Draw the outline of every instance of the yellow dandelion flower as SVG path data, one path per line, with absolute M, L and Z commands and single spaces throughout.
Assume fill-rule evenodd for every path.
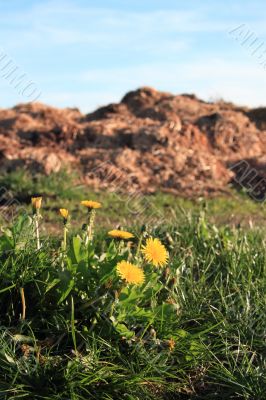
M 63 209 L 59 209 L 59 211 L 61 215 L 64 219 L 67 219 L 69 215 L 69 211 L 67 209 L 61 208 Z
M 35 209 L 39 209 L 41 208 L 42 198 L 43 197 L 32 197 L 31 200 L 32 205 Z
M 126 280 L 126 282 L 133 284 L 141 284 L 143 283 L 145 278 L 143 270 L 138 266 L 136 265 L 131 264 L 131 263 L 124 260 L 120 262 L 116 266 L 118 274 L 120 275 L 122 279 Z
M 102 207 L 101 203 L 95 201 L 89 200 L 83 200 L 85 201 L 81 201 L 81 205 L 83 205 L 89 209 L 97 209 Z
M 134 238 L 134 235 L 131 233 L 126 231 L 120 230 L 112 230 L 108 232 L 108 235 L 114 238 L 127 240 L 128 239 Z
M 161 267 L 167 264 L 168 258 L 169 256 L 167 251 L 165 247 L 161 242 L 159 239 L 155 238 L 156 239 L 150 238 L 146 240 L 146 242 L 145 246 L 142 246 L 142 252 L 147 262 L 151 263 L 155 266 L 157 267 Z

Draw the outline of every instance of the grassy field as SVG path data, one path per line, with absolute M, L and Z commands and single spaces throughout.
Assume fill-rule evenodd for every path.
M 49 234 L 59 229 L 60 218 L 58 216 L 58 208 L 67 207 L 72 213 L 72 225 L 78 228 L 80 219 L 84 214 L 79 206 L 79 202 L 85 198 L 97 199 L 102 202 L 104 206 L 98 216 L 98 224 L 102 227 L 111 227 L 116 224 L 123 225 L 134 224 L 139 226 L 153 214 L 155 221 L 162 219 L 169 223 L 173 224 L 173 217 L 178 225 L 180 219 L 189 214 L 198 214 L 203 211 L 208 221 L 220 225 L 241 226 L 251 228 L 255 227 L 264 228 L 266 224 L 266 209 L 263 203 L 255 202 L 244 193 L 239 193 L 232 188 L 227 195 L 206 199 L 202 198 L 188 199 L 165 193 L 158 193 L 146 196 L 135 192 L 132 196 L 119 193 L 115 190 L 109 193 L 100 190 L 96 192 L 84 185 L 74 172 L 71 176 L 66 172 L 62 172 L 48 176 L 37 174 L 33 176 L 22 170 L 0 176 L 0 202 L 4 207 L 4 212 L 0 212 L 0 218 L 7 215 L 7 220 L 12 219 L 12 210 L 15 208 L 15 216 L 18 204 L 30 212 L 30 200 L 33 195 L 40 195 L 46 197 L 43 206 L 45 211 L 44 230 L 47 225 Z M 14 201 L 15 207 L 6 206 L 5 196 L 9 199 L 6 204 L 10 204 L 10 198 Z M 7 208 L 11 210 L 8 214 Z
M 245 399 L 264 400 L 266 396 L 266 371 L 265 348 L 266 320 L 266 264 L 264 210 L 262 204 L 256 204 L 243 195 L 233 192 L 229 198 L 190 201 L 163 194 L 159 194 L 138 200 L 149 205 L 140 213 L 136 212 L 139 205 L 116 193 L 92 192 L 64 173 L 47 178 L 39 176 L 33 179 L 23 172 L 3 176 L 0 184 L 19 202 L 11 207 L 14 215 L 2 215 L 0 246 L 1 267 L 0 272 L 0 399 L 52 399 L 57 400 L 110 399 Z M 145 248 L 148 238 L 158 238 L 169 255 L 169 259 L 160 266 L 146 257 Z M 123 260 L 139 266 L 146 279 L 129 283 L 118 267 Z M 92 225 L 86 208 L 78 203 L 87 198 L 100 201 L 103 207 L 97 210 L 93 239 L 88 238 L 88 228 Z M 110 238 L 107 231 L 117 227 L 126 229 L 135 235 L 129 242 Z M 41 218 L 33 214 L 29 205 L 31 195 L 43 195 Z M 66 226 L 58 212 L 59 207 L 69 208 L 71 217 Z M 36 218 L 40 226 L 40 247 L 36 236 Z M 15 212 L 21 206 L 28 212 Z M 68 239 L 63 241 L 64 230 Z

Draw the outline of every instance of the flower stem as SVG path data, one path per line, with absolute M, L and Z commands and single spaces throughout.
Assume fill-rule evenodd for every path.
M 21 319 L 24 320 L 25 320 L 26 314 L 26 307 L 25 294 L 23 286 L 22 288 L 21 286 L 20 291 L 22 306 L 22 312 Z
M 139 240 L 139 242 L 137 248 L 136 254 L 136 258 L 138 257 L 140 252 L 143 239 L 143 233 L 141 233 Z
M 87 234 L 85 242 L 86 246 L 89 242 L 91 242 L 93 238 L 94 229 L 94 225 L 95 217 L 96 213 L 94 209 L 93 209 L 89 211 L 89 223 L 87 229 Z
M 64 226 L 64 231 L 63 246 L 63 251 L 66 251 L 67 245 L 67 228 L 65 224 Z
M 40 242 L 39 225 L 39 219 L 40 217 L 38 209 L 37 212 L 35 216 L 34 215 L 35 225 L 35 231 L 37 246 L 37 250 L 41 249 L 40 248 Z

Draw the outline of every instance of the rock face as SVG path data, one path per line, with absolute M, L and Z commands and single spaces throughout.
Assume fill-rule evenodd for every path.
M 122 190 L 138 191 L 149 193 L 159 190 L 167 191 L 187 196 L 208 195 L 227 190 L 227 185 L 236 174 L 239 180 L 250 186 L 250 181 L 247 177 L 248 170 L 245 170 L 245 180 L 240 174 L 242 170 L 237 167 L 242 161 L 257 171 L 256 182 L 260 182 L 266 175 L 265 159 L 266 141 L 266 109 L 250 109 L 237 107 L 230 103 L 221 102 L 211 103 L 204 102 L 193 95 L 174 95 L 143 86 L 143 88 L 127 93 L 119 104 L 110 104 L 86 115 L 81 114 L 78 109 L 64 109 L 60 110 L 37 103 L 19 105 L 9 110 L 0 110 L 0 167 L 6 171 L 22 167 L 29 168 L 32 172 L 39 171 L 49 174 L 58 171 L 63 167 L 80 169 L 84 180 L 93 186 L 107 188 L 115 184 Z

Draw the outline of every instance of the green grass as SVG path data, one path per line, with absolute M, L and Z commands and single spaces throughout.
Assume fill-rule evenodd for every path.
M 31 174 L 23 170 L 19 170 L 0 176 L 0 188 L 5 188 L 8 192 L 6 197 L 16 200 L 30 212 L 29 206 L 32 195 L 40 195 L 45 196 L 44 208 L 46 213 L 45 224 L 49 232 L 56 232 L 59 228 L 58 208 L 63 207 L 68 208 L 72 215 L 72 222 L 74 226 L 79 227 L 79 221 L 82 216 L 79 205 L 80 201 L 88 198 L 101 201 L 104 205 L 98 217 L 98 225 L 104 227 L 111 227 L 118 224 L 124 226 L 134 223 L 140 225 L 148 219 L 150 215 L 154 215 L 155 220 L 165 219 L 171 221 L 175 217 L 177 221 L 185 214 L 192 213 L 198 214 L 203 211 L 209 221 L 220 226 L 226 224 L 231 226 L 260 227 L 265 227 L 266 217 L 266 210 L 263 203 L 254 202 L 247 194 L 238 192 L 233 189 L 229 190 L 229 195 L 206 199 L 201 198 L 189 199 L 179 197 L 165 193 L 156 193 L 152 195 L 143 195 L 139 193 L 127 194 L 122 194 L 118 192 L 94 191 L 84 183 L 77 173 L 70 174 L 64 171 L 46 176 L 39 174 Z M 2 213 L 0 208 L 0 222 Z
M 266 256 L 264 231 L 259 228 L 246 230 L 234 224 L 230 227 L 222 224 L 218 217 L 218 211 L 224 210 L 224 217 L 233 212 L 247 215 L 258 210 L 259 206 L 237 196 L 227 199 L 203 201 L 190 201 L 159 194 L 152 197 L 152 204 L 166 217 L 163 224 L 140 227 L 139 220 L 135 220 L 132 228 L 136 237 L 131 247 L 120 245 L 107 238 L 106 227 L 119 222 L 130 229 L 130 216 L 124 197 L 103 193 L 94 193 L 83 187 L 70 187 L 66 179 L 56 176 L 33 182 L 27 178 L 23 183 L 23 176 L 16 181 L 15 176 L 9 176 L 9 187 L 25 202 L 34 194 L 45 194 L 41 235 L 41 249 L 37 251 L 32 218 L 27 215 L 21 216 L 8 227 L 3 227 L 0 241 L 0 399 L 52 399 L 56 400 L 119 399 L 135 400 L 140 399 L 239 399 L 262 400 L 266 398 L 265 322 Z M 169 266 L 159 269 L 145 263 L 138 251 L 138 243 L 150 236 L 159 237 L 170 252 Z M 98 211 L 95 238 L 89 246 L 84 245 L 84 234 L 79 228 L 88 218 L 78 205 L 79 200 L 89 196 L 103 201 L 105 208 Z M 129 259 L 142 265 L 146 276 L 143 286 L 125 285 L 116 272 L 116 264 L 122 259 Z M 73 228 L 69 228 L 67 253 L 61 251 L 62 223 L 55 212 L 60 205 L 71 208 Z M 22 319 L 22 287 L 26 298 L 26 319 Z M 57 221 L 57 229 L 49 236 L 47 217 L 51 224 Z M 169 340 L 174 341 L 174 348 L 169 348 Z M 7 187 L 7 176 L 2 181 Z M 226 204 L 230 204 L 232 208 L 229 212 Z M 147 218 L 150 208 L 143 215 Z M 212 224 L 217 219 L 219 226 Z

